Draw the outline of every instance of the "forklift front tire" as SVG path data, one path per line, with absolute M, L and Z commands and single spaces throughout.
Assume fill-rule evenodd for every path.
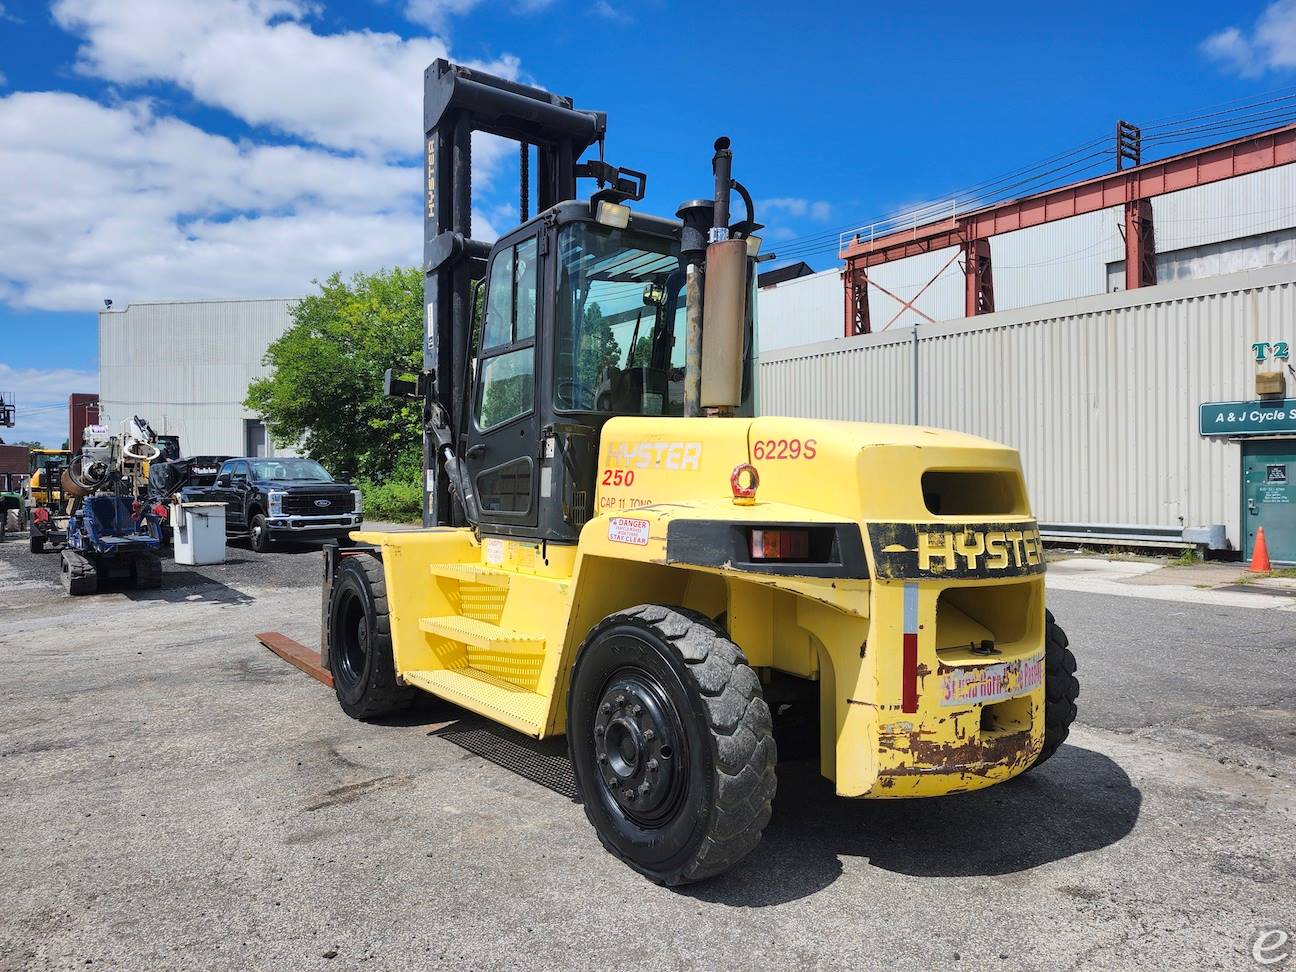
M 42 553 L 45 548 L 45 537 L 32 535 L 29 539 L 30 552 L 34 554 Z
M 577 784 L 587 815 L 606 850 L 659 884 L 676 885 L 702 880 L 727 871 L 755 847 L 770 817 L 776 785 L 776 750 L 769 713 L 758 678 L 741 651 L 713 621 L 699 613 L 678 607 L 643 605 L 608 616 L 587 637 L 573 669 L 568 704 L 568 744 Z
M 1044 706 L 1045 731 L 1043 748 L 1030 769 L 1038 766 L 1054 755 L 1068 736 L 1070 727 L 1077 715 L 1076 701 L 1081 690 L 1076 676 L 1077 666 L 1065 632 L 1056 622 L 1052 613 L 1046 609 L 1045 642 Z
M 416 698 L 417 689 L 397 684 L 383 565 L 378 559 L 366 553 L 343 557 L 333 587 L 329 610 L 329 664 L 339 705 L 352 719 L 365 720 L 396 714 L 408 708 Z

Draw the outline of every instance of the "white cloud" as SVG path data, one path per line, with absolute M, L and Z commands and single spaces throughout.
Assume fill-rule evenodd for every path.
M 826 221 L 831 218 L 832 211 L 831 204 L 826 201 L 816 201 L 795 197 L 778 197 L 757 201 L 757 217 L 773 213 L 784 213 L 789 216 L 801 218 L 806 217 L 818 221 Z
M 447 50 L 443 41 L 361 31 L 324 35 L 310 29 L 314 4 L 296 0 L 55 0 L 56 21 L 82 36 L 78 67 L 122 87 L 111 105 L 63 92 L 15 92 L 0 100 L 0 300 L 19 308 L 87 310 L 111 296 L 120 307 L 133 300 L 194 297 L 287 296 L 309 291 L 312 278 L 420 261 L 422 69 Z M 162 101 L 131 96 L 133 89 L 158 82 L 178 84 L 203 103 L 227 110 L 253 127 L 253 134 L 238 139 L 212 134 L 170 115 Z M 491 204 L 491 174 L 516 151 L 506 141 L 476 138 L 474 237 L 490 242 L 510 217 Z M 306 145 L 265 141 L 266 127 L 305 140 Z M 517 60 L 506 57 L 488 69 L 515 77 Z
M 68 418 L 66 406 L 69 395 L 74 392 L 98 392 L 98 377 L 95 373 L 63 368 L 47 370 L 31 368 L 15 368 L 0 361 L 0 390 L 13 394 L 16 405 L 16 422 L 13 428 L 0 428 L 0 437 L 10 443 L 21 441 L 38 441 L 49 447 L 58 447 L 67 438 Z
M 299 0 L 56 0 L 52 11 L 58 24 L 83 38 L 76 65 L 82 73 L 120 84 L 140 85 L 160 81 L 176 84 L 201 102 L 229 112 L 249 124 L 269 128 L 338 150 L 379 155 L 421 154 L 423 71 L 436 58 L 450 56 L 446 43 L 438 37 L 404 39 L 395 34 L 364 30 L 329 34 L 316 33 L 308 23 L 315 6 Z M 499 76 L 517 77 L 518 59 L 507 55 L 479 66 Z M 454 6 L 464 0 L 451 0 L 438 6 Z
M 1258 77 L 1269 71 L 1282 71 L 1296 68 L 1296 0 L 1274 0 L 1262 12 L 1250 30 L 1236 26 L 1231 26 L 1207 37 L 1201 44 L 1201 49 L 1208 58 L 1244 77 Z
M 405 7 L 405 17 L 412 22 L 436 31 L 443 31 L 449 18 L 469 12 L 479 4 L 481 0 L 407 0 Z
M 238 143 L 157 113 L 143 101 L 108 107 L 72 94 L 23 92 L 0 98 L 0 235 L 0 297 L 16 307 L 89 310 L 109 296 L 121 306 L 131 300 L 183 297 L 289 296 L 309 291 L 312 278 L 385 266 L 418 264 L 421 244 L 421 168 L 360 157 L 340 157 L 316 148 Z M 498 221 L 478 213 L 474 220 L 474 236 L 493 240 Z

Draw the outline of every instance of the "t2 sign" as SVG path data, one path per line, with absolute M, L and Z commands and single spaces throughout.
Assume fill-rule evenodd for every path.
M 1255 363 L 1262 363 L 1270 356 L 1276 360 L 1285 361 L 1289 359 L 1289 342 L 1257 342 L 1252 344 L 1251 348 L 1255 355 Z

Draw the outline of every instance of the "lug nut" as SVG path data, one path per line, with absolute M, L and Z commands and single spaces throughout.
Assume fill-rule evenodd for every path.
M 625 799 L 630 800 L 634 800 L 636 796 L 636 791 L 630 788 L 628 788 L 623 791 L 623 795 Z
M 599 753 L 597 757 L 598 762 L 603 763 L 607 763 L 607 755 L 603 753 Z
M 605 701 L 600 708 L 603 713 L 607 714 L 611 712 L 611 705 Z
M 639 787 L 637 792 L 641 795 L 646 795 L 649 791 L 650 788 L 648 783 L 644 781 Z
M 649 760 L 646 765 L 648 770 L 652 772 L 656 772 L 659 767 L 658 761 L 654 758 Z
M 594 729 L 594 734 L 596 737 L 600 737 L 604 735 L 605 730 L 604 726 L 600 725 L 596 725 Z
M 626 699 L 625 695 L 621 694 L 616 697 L 616 705 L 619 707 L 624 706 Z
M 655 738 L 655 734 L 654 730 L 650 728 L 643 731 L 643 736 L 646 741 L 651 741 Z
M 631 713 L 636 716 L 640 715 L 643 710 L 641 705 L 636 703 L 631 706 L 630 709 Z

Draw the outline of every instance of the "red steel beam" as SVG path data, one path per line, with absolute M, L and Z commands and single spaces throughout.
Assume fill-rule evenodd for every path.
M 1046 191 L 912 229 L 893 233 L 872 241 L 859 241 L 847 246 L 841 254 L 852 267 L 865 268 L 1057 220 L 1077 216 L 1296 162 L 1296 125 L 1291 125 L 1194 150 L 1131 169 L 1121 170 L 1075 184 Z

